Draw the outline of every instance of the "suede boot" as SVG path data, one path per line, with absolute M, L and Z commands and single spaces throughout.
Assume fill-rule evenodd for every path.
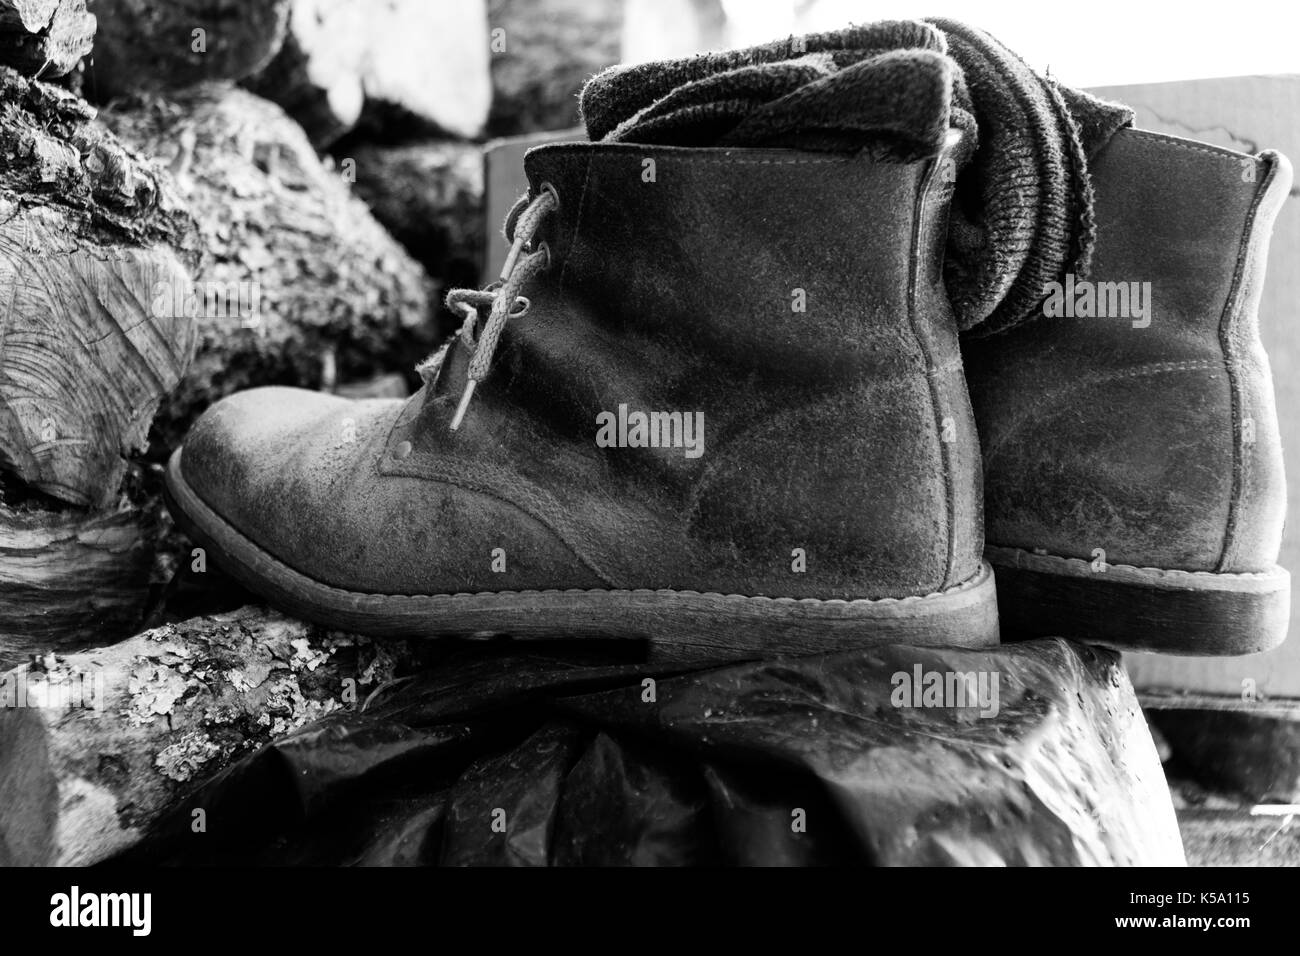
M 945 152 L 912 163 L 781 149 L 709 149 L 574 143 L 535 148 L 525 159 L 531 190 L 507 226 L 515 242 L 501 282 L 486 292 L 454 292 L 450 301 L 469 317 L 462 335 L 420 369 L 426 385 L 408 401 L 352 401 L 307 391 L 268 387 L 234 395 L 208 410 L 170 461 L 166 487 L 178 522 L 236 578 L 293 614 L 343 629 L 393 636 L 491 634 L 644 638 L 677 657 L 712 657 L 817 652 L 874 641 L 982 645 L 997 642 L 995 590 L 983 554 L 979 454 L 953 319 L 941 278 L 952 163 Z
M 1128 128 L 1117 132 L 1092 163 L 1097 239 L 1089 282 L 1067 280 L 1048 292 L 1042 315 L 1009 331 L 962 343 L 984 456 L 987 554 L 996 569 L 1004 628 L 1021 636 L 1064 635 L 1126 649 L 1187 654 L 1241 654 L 1268 649 L 1285 639 L 1289 609 L 1289 576 L 1277 562 L 1286 495 L 1270 372 L 1257 332 L 1257 310 L 1272 223 L 1291 184 L 1287 159 L 1273 152 L 1256 156 Z

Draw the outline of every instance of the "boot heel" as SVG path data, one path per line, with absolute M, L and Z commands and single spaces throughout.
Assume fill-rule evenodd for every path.
M 1290 574 L 1279 566 L 1259 573 L 1214 573 L 1107 565 L 1099 571 L 1087 560 L 1036 554 L 1016 548 L 988 547 L 985 554 L 995 567 L 1004 634 L 1013 639 L 1046 636 L 1068 637 L 1121 650 L 1199 656 L 1226 656 L 1258 653 L 1280 645 L 1286 639 L 1290 604 Z

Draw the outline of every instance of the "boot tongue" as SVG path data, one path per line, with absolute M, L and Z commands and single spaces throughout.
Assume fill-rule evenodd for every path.
M 453 336 L 445 342 L 431 355 L 416 366 L 416 372 L 420 375 L 427 398 L 434 395 L 438 384 L 442 379 L 447 366 L 450 362 L 451 352 L 458 338 Z
M 592 141 L 703 147 L 775 147 L 838 152 L 864 152 L 878 160 L 910 162 L 938 154 L 950 127 L 964 130 L 944 275 L 961 330 L 984 334 L 1013 327 L 1037 316 L 1046 282 L 1086 277 L 1095 239 L 1087 161 L 1117 130 L 1132 123 L 1132 111 L 1062 87 L 1036 73 L 990 36 L 952 20 L 884 22 L 723 53 L 605 70 L 589 81 L 581 96 L 582 115 Z

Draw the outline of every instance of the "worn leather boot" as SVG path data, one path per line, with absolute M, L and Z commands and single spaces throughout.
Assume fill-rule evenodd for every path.
M 987 555 L 995 566 L 1006 633 L 1071 636 L 1126 649 L 1184 654 L 1242 654 L 1271 648 L 1285 638 L 1289 611 L 1289 575 L 1277 565 L 1286 494 L 1269 365 L 1257 332 L 1257 310 L 1272 224 L 1291 183 L 1290 165 L 1278 153 L 1252 155 L 1130 128 L 1119 132 L 1093 161 L 1097 239 L 1091 283 L 1068 280 L 1050 294 L 1041 316 L 1008 332 L 963 343 L 963 351 L 984 454 Z
M 501 284 L 490 292 L 454 292 L 450 301 L 471 316 L 461 337 L 421 369 L 426 385 L 408 401 L 352 401 L 308 391 L 269 387 L 234 395 L 208 410 L 170 461 L 166 485 L 178 522 L 234 576 L 289 612 L 336 627 L 377 635 L 493 634 L 646 638 L 677 656 L 712 657 L 821 651 L 870 641 L 986 645 L 997 641 L 995 588 L 983 560 L 979 457 L 954 324 L 939 275 L 951 185 L 944 179 L 946 153 L 910 164 L 788 150 L 700 149 L 575 143 L 543 146 L 526 156 L 531 195 L 512 217 L 514 244 Z

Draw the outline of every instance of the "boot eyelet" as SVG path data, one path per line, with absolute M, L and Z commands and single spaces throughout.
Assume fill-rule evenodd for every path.
M 413 447 L 410 441 L 402 441 L 394 448 L 393 457 L 398 460 L 404 460 L 412 454 Z
M 557 189 L 548 181 L 541 182 L 539 193 L 545 193 L 549 192 L 553 197 L 555 205 L 555 211 L 559 210 L 561 204 Z
M 526 314 L 531 309 L 531 301 L 528 297 L 522 296 L 517 296 L 514 305 L 509 314 L 509 318 L 518 318 Z
M 542 267 L 542 271 L 548 271 L 552 263 L 552 258 L 548 243 L 544 240 L 539 243 L 535 252 L 545 253 L 545 263 Z

